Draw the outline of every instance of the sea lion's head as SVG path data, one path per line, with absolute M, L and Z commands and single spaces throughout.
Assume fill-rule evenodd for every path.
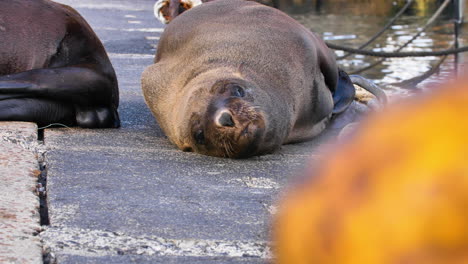
M 180 107 L 176 118 L 179 125 L 179 141 L 175 142 L 183 151 L 194 151 L 203 154 L 213 156 L 235 158 L 242 158 L 254 155 L 258 152 L 264 138 L 266 123 L 265 115 L 260 107 L 256 105 L 252 84 L 240 78 L 223 78 L 215 80 L 209 78 L 199 82 L 195 81 L 188 90 L 186 95 L 188 99 L 184 105 Z

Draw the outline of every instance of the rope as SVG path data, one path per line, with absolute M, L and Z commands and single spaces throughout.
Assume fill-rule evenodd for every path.
M 352 83 L 357 85 L 374 95 L 381 104 L 384 105 L 386 104 L 388 100 L 386 95 L 384 91 L 374 83 L 371 81 L 361 76 L 357 75 L 349 75 L 350 79 Z
M 70 127 L 60 123 L 53 123 L 51 124 L 50 124 L 46 126 L 38 128 L 38 130 L 40 130 L 48 128 L 54 126 L 61 126 L 66 128 L 70 128 Z
M 444 2 L 434 14 L 427 22 L 424 27 L 419 30 L 417 34 L 412 37 L 412 38 L 399 48 L 395 51 L 398 52 L 400 51 L 408 45 L 418 37 L 426 30 L 428 26 L 432 24 L 440 15 L 445 9 L 448 5 L 451 0 L 445 0 Z M 374 67 L 379 64 L 383 62 L 386 58 L 383 58 L 372 64 L 359 70 L 353 72 L 353 74 L 360 73 Z
M 463 47 L 455 49 L 452 48 L 444 50 L 427 52 L 376 52 L 372 51 L 362 50 L 346 47 L 344 47 L 329 43 L 326 44 L 331 48 L 337 50 L 341 50 L 357 54 L 371 56 L 386 58 L 416 57 L 437 56 L 442 56 L 455 54 L 468 51 L 468 46 Z
M 398 57 L 396 53 L 398 53 L 423 33 L 427 28 L 430 25 L 438 18 L 443 11 L 447 7 L 451 0 L 445 0 L 443 3 L 430 19 L 427 22 L 412 38 L 396 50 L 395 54 L 387 54 L 390 55 L 395 55 L 392 57 Z M 363 53 L 365 52 L 369 54 L 374 53 L 374 56 L 384 57 L 383 58 L 372 64 L 368 66 L 350 73 L 355 74 L 360 73 L 374 67 L 382 62 L 386 59 L 385 54 L 380 52 L 376 53 L 369 51 L 355 50 Z M 425 52 L 421 53 L 417 52 L 405 53 L 407 54 L 402 53 L 401 57 L 407 57 L 415 55 L 426 56 L 438 56 L 445 55 L 442 50 L 442 54 L 437 55 L 438 52 L 433 52 L 424 54 Z M 333 49 L 338 48 L 345 48 L 351 52 L 351 49 L 347 47 L 344 47 L 330 43 L 327 43 L 328 46 Z M 468 51 L 468 47 L 462 47 L 464 48 L 450 50 L 454 53 L 448 53 L 450 54 Z M 361 55 L 366 55 L 365 53 Z
M 387 24 L 378 32 L 366 42 L 360 46 L 359 45 L 358 49 L 362 49 L 366 47 L 374 41 L 384 33 L 408 8 L 413 2 L 415 0 L 407 0 L 406 4 L 405 5 Z M 351 55 L 356 52 L 351 52 L 337 58 L 337 60 L 340 60 L 345 58 Z

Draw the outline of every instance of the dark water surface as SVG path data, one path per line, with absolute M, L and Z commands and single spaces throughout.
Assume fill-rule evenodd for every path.
M 364 43 L 384 27 L 387 23 L 404 5 L 406 1 L 352 0 L 347 1 L 341 0 L 323 1 L 320 5 L 313 1 L 308 6 L 309 11 L 303 12 L 289 13 L 296 19 L 308 28 L 322 36 L 326 41 L 355 48 Z M 441 1 L 416 0 L 414 4 L 381 36 L 366 48 L 370 50 L 392 52 L 409 40 L 417 33 L 418 29 L 423 27 L 439 6 Z M 410 57 L 406 58 L 390 58 L 374 67 L 359 74 L 373 80 L 381 86 L 386 87 L 391 94 L 407 94 L 416 89 L 401 89 L 389 84 L 401 82 L 423 74 L 439 62 L 441 57 Z M 441 16 L 419 37 L 401 51 L 430 51 L 450 48 L 454 41 L 453 8 L 450 4 Z M 454 78 L 456 69 L 460 75 L 467 61 L 468 53 L 458 55 L 458 60 L 452 55 L 447 57 L 441 66 L 439 71 L 420 83 L 415 87 L 425 89 Z M 348 72 L 352 72 L 363 68 L 380 59 L 378 58 L 359 55 L 353 55 L 338 61 L 340 66 Z M 468 27 L 466 23 L 460 27 L 459 46 L 468 45 Z M 338 57 L 346 53 L 340 51 L 334 51 Z M 467 21 L 468 13 L 465 8 L 465 21 Z

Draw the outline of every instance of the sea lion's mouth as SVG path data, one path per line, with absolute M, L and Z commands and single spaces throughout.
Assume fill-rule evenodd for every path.
M 246 115 L 240 116 L 231 112 L 231 116 L 223 116 L 221 115 L 228 112 L 224 110 L 220 115 L 219 113 L 214 117 L 219 118 L 212 121 L 212 125 L 207 127 L 206 134 L 206 144 L 200 145 L 196 143 L 196 146 L 199 151 L 208 155 L 232 158 L 247 158 L 255 154 L 263 137 L 264 126 L 262 120 L 257 119 L 253 120 L 248 119 Z
M 246 125 L 248 126 L 244 126 L 246 127 L 241 131 L 240 136 L 244 136 L 249 135 L 249 128 L 250 124 Z
M 253 122 L 251 122 L 247 124 L 242 128 L 241 128 L 239 133 L 236 139 L 238 141 L 242 139 L 243 138 L 248 137 L 254 135 L 255 131 L 257 127 Z

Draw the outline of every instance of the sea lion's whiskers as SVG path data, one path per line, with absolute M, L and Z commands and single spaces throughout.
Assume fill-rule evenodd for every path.
M 228 144 L 230 144 L 230 142 L 226 133 L 220 133 L 219 136 L 216 141 L 224 151 L 222 151 L 224 157 L 229 157 L 233 154 L 232 147 Z
M 234 148 L 231 141 L 227 141 L 228 145 L 229 148 L 231 153 L 234 154 Z
M 230 154 L 226 144 L 223 144 L 224 153 L 223 154 L 224 157 L 230 157 Z
M 229 147 L 231 153 L 233 154 L 235 153 L 235 149 L 234 148 L 233 143 L 232 141 L 228 139 L 227 141 L 226 141 Z
M 229 157 L 233 156 L 234 152 L 232 148 L 232 146 L 229 141 L 225 141 L 225 144 L 224 144 L 227 156 Z

